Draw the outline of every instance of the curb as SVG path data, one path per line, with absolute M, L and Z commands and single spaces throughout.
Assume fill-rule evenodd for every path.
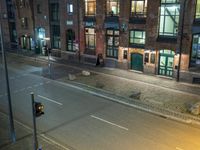
M 187 114 L 180 113 L 175 111 L 163 108 L 153 105 L 152 106 L 149 102 L 148 104 L 137 100 L 135 100 L 118 95 L 112 93 L 104 90 L 100 89 L 87 85 L 79 83 L 74 81 L 66 82 L 56 81 L 62 84 L 64 84 L 83 91 L 94 95 L 103 98 L 110 100 L 114 102 L 138 109 L 147 112 L 160 116 L 181 122 L 188 124 L 200 125 L 200 118 L 198 117 Z M 29 61 L 31 59 L 35 61 L 46 62 L 48 62 L 48 60 L 34 57 L 36 58 L 34 58 L 29 56 L 23 56 L 23 55 L 20 57 L 27 59 L 28 57 Z M 60 62 L 50 61 L 53 62 L 53 63 L 65 65 L 66 64 L 58 63 Z M 10 54 L 17 56 L 19 56 L 19 54 L 11 53 Z M 94 72 L 96 71 L 92 71 L 90 72 Z

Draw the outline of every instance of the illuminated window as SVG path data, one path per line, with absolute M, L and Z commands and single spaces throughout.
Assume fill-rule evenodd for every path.
M 106 52 L 106 56 L 109 57 L 118 58 L 119 41 L 119 30 L 116 30 L 108 29 L 106 33 L 106 40 L 107 38 L 106 46 L 107 48 Z
M 118 16 L 120 11 L 119 8 L 119 0 L 107 0 L 107 15 L 116 16 Z
M 95 50 L 96 48 L 96 36 L 95 29 L 93 28 L 85 28 L 85 44 L 86 50 Z
M 73 4 L 69 4 L 68 2 L 67 7 L 67 12 L 68 14 L 72 14 L 73 12 Z
M 67 31 L 66 35 L 67 33 L 66 37 L 67 51 L 75 51 L 75 32 L 72 30 L 71 29 L 67 30 Z
M 23 18 L 21 18 L 21 27 L 24 28 L 28 28 L 28 21 L 26 20 L 29 20 L 25 17 Z
M 195 19 L 200 19 L 200 0 L 197 0 L 196 5 L 196 10 Z
M 130 36 L 129 40 L 130 44 L 135 45 L 133 44 L 138 45 L 144 45 L 145 43 L 145 31 L 131 30 L 130 32 Z
M 85 0 L 85 15 L 88 16 L 94 16 L 96 13 L 96 0 Z
M 131 5 L 131 16 L 134 17 L 146 17 L 147 7 L 147 0 L 132 0 Z
M 161 2 L 160 17 L 159 34 L 159 35 L 164 36 L 177 36 L 179 22 L 180 8 L 180 4 L 178 0 L 162 0 Z
M 196 65 L 200 65 L 200 34 L 195 34 L 197 35 L 193 35 L 193 42 L 192 47 L 191 60 L 191 64 Z

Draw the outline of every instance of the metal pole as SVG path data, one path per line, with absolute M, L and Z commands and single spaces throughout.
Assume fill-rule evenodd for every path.
M 2 29 L 1 22 L 0 23 L 0 33 L 1 43 L 2 57 L 4 64 L 5 73 L 6 81 L 7 90 L 8 98 L 8 103 L 9 113 L 10 129 L 11 138 L 13 143 L 16 142 L 16 136 L 14 126 L 13 116 L 12 107 L 11 99 L 10 90 L 9 82 L 8 73 L 7 66 L 6 55 L 4 49 L 3 37 L 2 33 Z
M 181 35 L 180 40 L 180 48 L 179 46 L 180 50 L 179 55 L 179 59 L 177 71 L 177 81 L 178 83 L 180 79 L 180 75 L 181 63 L 182 49 L 183 34 L 184 28 L 185 13 L 185 10 L 186 0 L 184 0 L 183 7 L 181 8 L 183 8 L 181 12 L 182 12 L 182 19 L 181 32 L 180 37 Z
M 80 14 L 79 2 L 81 1 L 77 0 L 77 9 L 78 13 L 77 11 L 78 25 L 78 60 L 80 64 L 81 58 L 80 45 L 80 16 L 79 12 Z
M 37 134 L 36 123 L 36 118 L 35 113 L 36 115 L 35 105 L 34 98 L 34 94 L 32 91 L 31 95 L 32 103 L 32 108 L 33 122 L 33 130 L 34 128 L 33 135 L 34 140 L 33 138 L 34 142 L 33 140 L 34 147 L 34 150 L 37 150 L 38 148 Z

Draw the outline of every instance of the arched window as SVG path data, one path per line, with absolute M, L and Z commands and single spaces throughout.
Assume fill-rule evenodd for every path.
M 68 29 L 66 33 L 66 43 L 67 51 L 75 51 L 76 50 L 75 47 L 75 33 L 72 29 Z

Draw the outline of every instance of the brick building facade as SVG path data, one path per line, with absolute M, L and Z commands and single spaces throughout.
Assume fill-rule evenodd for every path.
M 177 78 L 190 82 L 198 82 L 200 75 L 200 0 L 111 0 L 41 0 L 23 0 L 19 1 L 15 0 L 16 10 L 17 33 L 20 47 L 32 50 L 39 54 L 44 54 L 42 48 L 45 44 L 52 49 L 53 55 L 67 59 L 71 61 L 79 61 L 83 63 L 90 63 L 94 64 L 103 62 L 104 66 L 132 70 L 149 74 L 164 76 L 164 77 Z M 30 41 L 27 47 L 23 45 L 26 41 Z M 25 6 L 17 3 L 20 3 L 24 2 Z M 23 28 L 27 23 L 28 27 Z M 28 39 L 24 41 L 27 37 Z

